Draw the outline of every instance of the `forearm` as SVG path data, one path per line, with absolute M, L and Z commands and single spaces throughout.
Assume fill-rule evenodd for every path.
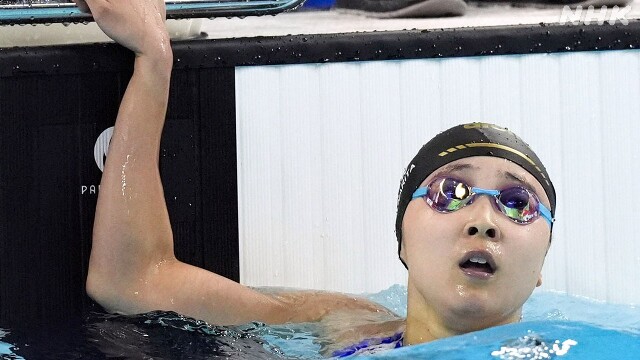
M 118 151 L 129 154 L 134 151 L 138 156 L 154 156 L 156 161 L 153 165 L 157 165 L 161 133 L 164 125 L 168 100 L 172 61 L 172 56 L 170 52 L 159 58 L 155 58 L 147 56 L 136 56 L 133 75 L 127 87 L 121 103 L 116 121 L 116 125 L 109 151 Z

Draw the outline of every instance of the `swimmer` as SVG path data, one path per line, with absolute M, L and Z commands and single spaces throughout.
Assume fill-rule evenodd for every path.
M 174 254 L 173 236 L 158 167 L 160 140 L 165 119 L 173 57 L 166 28 L 164 2 L 160 0 L 76 0 L 81 9 L 92 12 L 96 21 L 106 34 L 135 53 L 134 71 L 120 106 L 101 183 L 94 226 L 93 241 L 86 287 L 88 294 L 108 311 L 123 314 L 137 314 L 156 310 L 173 311 L 217 325 L 241 324 L 253 321 L 275 324 L 293 322 L 317 322 L 328 334 L 322 339 L 326 355 L 343 356 L 424 342 L 520 320 L 523 304 L 542 280 L 541 270 L 550 243 L 555 207 L 555 191 L 543 166 L 532 150 L 512 132 L 494 125 L 476 123 L 457 126 L 440 134 L 423 146 L 407 168 L 401 182 L 396 223 L 400 259 L 408 269 L 407 319 L 399 318 L 388 310 L 366 299 L 344 294 L 313 291 L 257 291 L 213 273 L 177 260 Z

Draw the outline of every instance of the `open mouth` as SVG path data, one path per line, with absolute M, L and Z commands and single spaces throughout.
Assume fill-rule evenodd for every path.
M 486 278 L 494 274 L 496 270 L 496 264 L 491 254 L 484 251 L 473 251 L 466 254 L 459 263 L 459 267 L 468 275 L 475 277 Z

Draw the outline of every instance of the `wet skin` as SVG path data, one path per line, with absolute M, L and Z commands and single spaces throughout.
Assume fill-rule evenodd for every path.
M 173 57 L 164 23 L 164 3 L 160 0 L 77 0 L 82 9 L 91 10 L 97 23 L 109 36 L 135 53 L 134 72 L 121 103 L 103 175 L 96 213 L 86 292 L 107 310 L 115 313 L 135 314 L 156 310 L 173 311 L 215 324 L 240 324 L 255 320 L 270 323 L 303 322 L 318 321 L 331 332 L 326 342 L 338 346 L 356 343 L 366 338 L 390 336 L 404 327 L 403 321 L 378 305 L 359 297 L 337 293 L 296 291 L 270 293 L 257 291 L 210 272 L 179 261 L 174 254 L 173 237 L 158 167 L 159 145 L 166 112 Z M 550 229 L 544 218 L 525 226 L 514 223 L 493 207 L 490 198 L 482 195 L 472 204 L 454 213 L 442 214 L 431 209 L 422 198 L 409 203 L 403 222 L 403 257 L 409 268 L 408 297 L 405 343 L 412 344 L 519 320 L 522 305 L 541 280 L 540 272 L 549 243 Z M 548 207 L 549 203 L 538 181 L 519 166 L 503 159 L 478 157 L 455 161 L 426 178 L 425 184 L 443 171 L 474 186 L 490 189 L 501 189 L 525 181 Z M 491 274 L 461 268 L 460 263 L 474 251 L 495 261 L 495 271 Z
M 433 210 L 422 198 L 411 200 L 403 220 L 403 246 L 401 255 L 409 268 L 408 293 L 408 314 L 405 338 L 407 343 L 418 343 L 507 323 L 519 321 L 523 304 L 542 280 L 541 270 L 550 242 L 550 227 L 542 217 L 530 224 L 523 225 L 513 222 L 493 206 L 491 197 L 481 195 L 473 203 L 455 212 L 443 214 Z M 539 182 L 524 169 L 507 160 L 493 157 L 472 157 L 453 162 L 440 168 L 422 182 L 423 187 L 436 177 L 446 175 L 463 181 L 472 186 L 488 189 L 502 189 L 516 185 L 528 188 L 534 192 L 545 206 L 549 207 L 549 202 Z M 463 268 L 459 265 L 475 252 L 494 261 L 495 271 L 484 273 Z

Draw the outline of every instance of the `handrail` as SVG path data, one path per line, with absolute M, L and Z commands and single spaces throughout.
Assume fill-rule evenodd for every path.
M 227 17 L 236 17 L 270 15 L 293 9 L 301 5 L 305 0 L 235 0 L 199 1 L 195 0 L 187 1 L 177 1 L 166 1 L 167 19 Z M 20 4 L 0 5 L 0 25 L 40 24 L 45 23 L 77 23 L 94 21 L 91 15 L 80 12 L 76 5 L 72 3 L 30 3 L 26 4 Z

